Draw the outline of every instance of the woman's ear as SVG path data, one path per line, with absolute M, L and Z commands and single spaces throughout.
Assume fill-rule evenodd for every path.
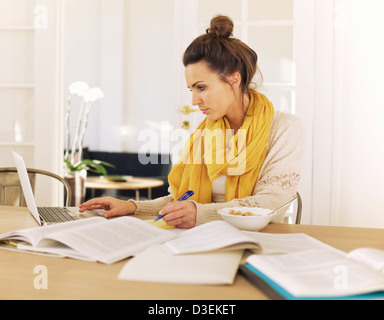
M 241 86 L 241 76 L 239 72 L 235 72 L 227 76 L 227 80 L 229 84 L 230 83 L 232 87 L 237 88 Z

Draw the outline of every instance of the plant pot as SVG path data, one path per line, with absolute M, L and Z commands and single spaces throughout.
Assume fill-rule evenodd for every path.
M 86 189 L 85 184 L 87 176 L 87 171 L 85 170 L 81 170 L 83 171 L 75 171 L 67 172 L 64 178 L 69 184 L 71 189 L 72 194 L 71 201 L 71 206 L 73 206 L 77 207 L 84 202 L 85 198 Z

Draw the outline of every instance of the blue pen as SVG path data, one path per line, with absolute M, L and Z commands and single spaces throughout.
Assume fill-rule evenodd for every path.
M 191 197 L 194 193 L 194 191 L 190 191 L 192 190 L 186 192 L 175 202 L 178 202 L 186 200 Z M 164 216 L 159 214 L 154 221 L 155 222 L 163 218 Z

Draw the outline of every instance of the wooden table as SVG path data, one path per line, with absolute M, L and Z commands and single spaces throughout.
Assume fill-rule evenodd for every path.
M 265 295 L 245 279 L 242 275 L 238 274 L 233 285 L 229 286 L 185 285 L 122 281 L 116 279 L 126 260 L 110 265 L 64 258 L 56 258 L 4 250 L 0 250 L 0 299 L 114 299 L 149 300 L 231 300 L 231 304 L 236 300 L 268 299 Z M 270 233 L 305 233 L 315 238 L 344 251 L 349 251 L 359 247 L 369 247 L 384 249 L 384 229 L 370 229 L 274 224 L 266 227 L 264 231 Z M 0 234 L 14 230 L 37 226 L 36 222 L 25 208 L 0 207 Z M 37 275 L 33 272 L 36 266 L 46 266 L 48 273 L 48 289 L 37 290 L 34 286 L 34 280 Z M 142 216 L 147 220 L 149 217 Z
M 94 191 L 95 189 L 112 190 L 135 190 L 135 194 L 136 200 L 140 200 L 140 189 L 148 189 L 148 199 L 151 199 L 152 195 L 152 188 L 157 187 L 164 185 L 164 181 L 157 179 L 153 178 L 133 177 L 124 182 L 120 182 L 112 181 L 98 177 L 87 177 L 86 184 L 85 184 L 87 189 L 91 189 Z M 92 197 L 95 197 L 93 192 Z

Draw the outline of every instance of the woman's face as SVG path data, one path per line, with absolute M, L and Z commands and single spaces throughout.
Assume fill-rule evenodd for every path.
M 206 115 L 208 120 L 214 121 L 219 119 L 234 112 L 236 105 L 236 98 L 234 90 L 233 81 L 236 82 L 235 76 L 227 76 L 228 83 L 222 80 L 218 74 L 210 70 L 205 61 L 201 61 L 194 64 L 188 65 L 185 69 L 185 76 L 187 85 L 192 93 L 192 105 L 198 106 L 202 113 Z

